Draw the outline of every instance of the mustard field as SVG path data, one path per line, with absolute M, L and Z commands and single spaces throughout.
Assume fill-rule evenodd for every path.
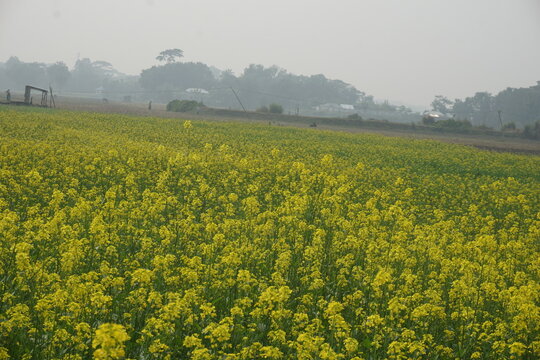
M 539 359 L 540 348 L 540 157 L 498 153 L 431 141 L 237 123 L 191 121 L 56 111 L 3 110 L 0 115 L 0 359 L 344 359 Z

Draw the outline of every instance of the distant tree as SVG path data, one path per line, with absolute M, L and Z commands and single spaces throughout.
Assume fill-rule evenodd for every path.
M 160 53 L 156 58 L 156 60 L 161 61 L 159 62 L 173 63 L 184 56 L 183 54 L 183 50 L 174 48 L 176 49 L 168 49 L 161 52 Z
M 471 99 L 472 107 L 474 111 L 472 123 L 487 126 L 493 125 L 497 125 L 496 113 L 494 111 L 494 98 L 490 93 L 486 92 L 477 92 Z
M 71 75 L 69 70 L 66 64 L 62 62 L 57 62 L 54 64 L 50 65 L 46 68 L 47 76 L 51 85 L 52 85 L 61 89 L 66 85 Z
M 431 104 L 433 110 L 439 112 L 443 114 L 447 114 L 451 112 L 454 104 L 452 101 L 445 97 L 441 95 L 437 95 Z
M 260 107 L 255 111 L 263 113 L 267 113 L 269 112 L 269 108 L 268 107 L 263 105 L 263 106 Z
M 536 85 L 528 88 L 521 88 L 517 89 L 511 88 L 507 88 L 495 96 L 495 106 L 497 110 L 501 110 L 504 115 L 505 113 L 505 120 L 510 120 L 516 123 L 517 126 L 523 127 L 526 125 L 534 123 L 538 118 L 538 114 L 540 114 L 540 86 Z
M 280 104 L 287 107 L 294 108 L 300 103 L 307 107 L 328 103 L 347 104 L 356 104 L 362 93 L 349 84 L 339 80 L 331 80 L 322 75 L 305 76 L 292 74 L 283 69 L 276 66 L 266 67 L 256 64 L 251 64 L 237 77 L 228 75 L 222 77 L 221 84 L 231 86 L 240 90 L 242 101 L 247 108 L 256 108 L 262 104 L 268 103 L 279 100 Z M 231 83 L 235 85 L 227 85 Z
M 538 121 L 537 121 L 533 124 L 526 125 L 524 128 L 523 135 L 524 137 L 532 139 L 540 139 L 540 120 Z
M 516 127 L 522 127 L 533 124 L 537 120 L 540 113 L 540 86 L 539 84 L 526 88 L 508 88 L 500 92 L 494 96 L 486 92 L 477 92 L 474 96 L 465 98 L 464 100 L 456 99 L 452 108 L 452 112 L 456 118 L 469 119 L 474 126 L 484 125 L 489 126 L 496 127 L 500 126 L 500 120 L 498 114 L 503 114 L 503 120 L 509 122 L 514 123 Z
M 103 78 L 103 74 L 99 71 L 99 67 L 94 66 L 92 61 L 88 58 L 83 58 L 76 61 L 72 74 L 70 83 L 72 83 L 72 88 L 77 91 L 92 91 L 102 85 Z
M 206 64 L 188 62 L 186 63 L 170 63 L 143 70 L 139 79 L 140 84 L 145 90 L 156 91 L 182 91 L 189 88 L 198 88 L 207 89 L 213 86 L 217 82 L 209 68 Z M 171 96 L 164 93 L 163 96 Z M 161 99 L 163 100 L 171 100 L 170 99 Z
M 282 114 L 283 112 L 283 108 L 281 105 L 274 103 L 273 103 L 269 105 L 268 110 L 270 113 L 277 114 Z
M 106 61 L 95 61 L 93 62 L 92 63 L 92 67 L 99 73 L 106 76 L 111 76 L 118 75 L 119 73 L 113 66 L 112 64 Z
M 490 93 L 484 92 L 478 92 L 472 97 L 468 97 L 463 100 L 456 99 L 453 106 L 452 111 L 456 118 L 467 119 L 471 121 L 474 126 L 481 126 L 479 125 L 491 126 L 498 125 L 498 120 L 495 109 L 495 98 Z
M 123 75 L 115 69 L 113 67 L 109 62 L 103 61 L 92 61 L 88 58 L 83 58 L 76 61 L 73 71 L 71 73 L 70 85 L 73 90 L 78 91 L 93 91 L 97 88 L 105 85 L 105 82 L 110 79 Z
M 27 85 L 43 86 L 44 88 L 47 84 L 47 79 L 46 75 L 45 64 L 36 62 L 32 63 L 26 63 L 21 61 L 16 57 L 10 57 L 5 64 L 5 73 L 8 80 L 9 81 L 8 86 L 16 88 L 21 88 Z
M 134 101 L 141 100 L 147 100 L 144 97 L 145 94 L 141 92 L 142 88 L 139 83 L 139 76 L 124 76 L 120 78 L 110 77 L 112 78 L 105 78 L 103 81 L 104 92 L 102 93 L 106 96 L 111 99 L 121 95 L 122 94 L 133 93 L 137 93 L 137 95 L 133 95 Z
M 238 80 L 231 69 L 227 69 L 221 72 L 220 81 L 223 86 L 232 87 L 232 86 L 236 86 Z

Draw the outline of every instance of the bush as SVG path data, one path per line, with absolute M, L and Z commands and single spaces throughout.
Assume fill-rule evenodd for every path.
M 178 112 L 186 112 L 198 110 L 200 108 L 205 106 L 200 102 L 195 101 L 191 100 L 174 100 L 170 102 L 169 102 L 166 107 L 167 111 Z
M 435 119 L 434 117 L 429 115 L 424 115 L 422 119 L 422 123 L 425 125 L 431 125 L 435 123 Z
M 269 108 L 266 106 L 262 106 L 256 110 L 258 112 L 267 113 L 269 112 Z
M 439 127 L 449 128 L 458 129 L 471 128 L 472 124 L 467 120 L 446 119 L 448 120 L 441 120 L 436 122 L 435 125 Z
M 516 130 L 516 126 L 514 122 L 509 122 L 511 123 L 507 123 L 503 125 L 502 130 Z
M 361 116 L 359 114 L 355 113 L 356 114 L 352 114 L 347 117 L 350 120 L 363 120 Z
M 273 103 L 269 105 L 269 112 L 275 114 L 282 114 L 283 112 L 283 108 L 281 105 L 274 103 Z

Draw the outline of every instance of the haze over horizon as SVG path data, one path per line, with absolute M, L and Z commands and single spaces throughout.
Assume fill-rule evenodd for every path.
M 109 61 L 120 72 L 136 75 L 143 69 L 157 64 L 156 55 L 164 49 L 177 48 L 184 50 L 184 61 L 200 61 L 222 69 L 231 68 L 237 75 L 250 64 L 276 65 L 296 74 L 323 74 L 330 78 L 342 80 L 375 97 L 414 106 L 428 106 L 436 94 L 442 94 L 452 99 L 471 96 L 478 91 L 498 92 L 508 87 L 527 87 L 535 84 L 540 76 L 540 0 L 480 0 L 474 1 L 392 0 L 339 1 L 335 2 L 298 0 L 294 2 L 279 0 L 269 2 L 234 0 L 226 2 L 206 0 L 149 0 L 81 1 L 55 0 L 44 2 L 33 0 L 0 0 L 0 62 L 6 61 L 11 56 L 17 56 L 23 61 L 55 62 L 64 60 L 71 68 L 78 57 Z

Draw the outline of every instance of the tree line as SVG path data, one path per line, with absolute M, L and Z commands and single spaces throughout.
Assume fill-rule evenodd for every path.
M 508 88 L 495 95 L 485 92 L 478 92 L 473 96 L 462 99 L 456 99 L 453 101 L 444 96 L 440 95 L 436 96 L 432 103 L 433 110 L 437 111 L 460 120 L 468 120 L 475 126 L 485 126 L 495 128 L 510 128 L 515 127 L 524 128 L 528 125 L 540 121 L 540 80 L 536 85 L 525 88 Z
M 93 61 L 87 58 L 78 59 L 71 70 L 64 62 L 48 64 L 37 62 L 24 62 L 15 57 L 11 57 L 4 63 L 0 63 L 0 83 L 3 88 L 21 91 L 28 84 L 45 87 L 52 86 L 59 94 L 76 94 L 120 100 L 127 96 L 135 101 L 152 101 L 165 103 L 186 96 L 186 90 L 195 90 L 189 100 L 201 101 L 210 106 L 239 109 L 241 100 L 243 106 L 251 111 L 277 102 L 290 112 L 297 111 L 305 112 L 319 105 L 330 103 L 335 104 L 351 104 L 364 116 L 380 116 L 384 114 L 411 115 L 413 111 L 403 106 L 395 106 L 388 103 L 377 103 L 372 96 L 368 95 L 342 80 L 329 79 L 321 74 L 307 76 L 293 74 L 282 68 L 275 66 L 266 67 L 258 64 L 250 64 L 238 75 L 229 70 L 221 70 L 200 62 L 180 62 L 183 52 L 178 49 L 169 49 L 160 53 L 156 58 L 161 63 L 141 71 L 140 76 L 128 76 L 117 71 L 108 61 Z
M 25 85 L 33 85 L 39 87 L 45 87 L 52 86 L 57 92 L 64 93 L 95 93 L 101 89 L 107 89 L 110 91 L 137 91 L 141 89 L 138 85 L 138 77 L 125 75 L 116 70 L 109 62 L 103 61 L 93 61 L 87 58 L 78 59 L 71 70 L 61 61 L 51 64 L 47 64 L 39 62 L 23 62 L 13 55 L 4 63 L 0 63 L 0 84 L 5 88 L 10 88 L 15 91 L 22 91 Z

